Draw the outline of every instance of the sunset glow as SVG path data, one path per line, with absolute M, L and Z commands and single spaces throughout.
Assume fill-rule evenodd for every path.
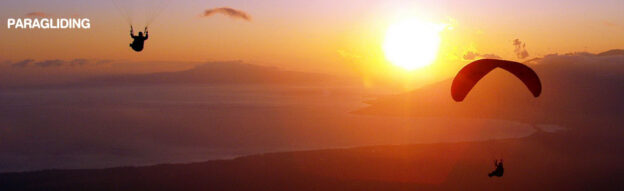
M 417 19 L 409 19 L 397 23 L 390 26 L 387 32 L 383 47 L 386 57 L 390 61 L 394 64 L 405 69 L 410 70 L 418 69 L 430 65 L 436 59 L 438 52 L 441 40 L 439 33 L 444 29 L 443 25 L 424 22 Z
M 0 191 L 137 190 L 232 191 L 353 190 L 620 190 L 624 187 L 624 100 L 624 0 L 516 0 L 494 1 L 464 0 L 377 0 L 355 1 L 317 0 L 238 0 L 216 1 L 181 0 L 0 0 L 0 146 Z

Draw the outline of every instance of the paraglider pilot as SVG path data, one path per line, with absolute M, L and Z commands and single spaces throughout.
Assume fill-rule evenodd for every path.
M 496 169 L 492 172 L 487 175 L 491 178 L 492 176 L 501 177 L 502 177 L 504 173 L 503 160 L 502 158 L 500 161 L 494 160 L 494 162 Z
M 143 32 L 139 32 L 138 35 L 135 36 L 133 31 L 133 27 L 131 26 L 130 36 L 135 40 L 130 44 L 130 47 L 137 52 L 141 52 L 143 50 L 144 46 L 144 41 L 148 39 L 149 38 L 148 29 L 149 28 L 145 27 L 145 35 L 144 37 Z

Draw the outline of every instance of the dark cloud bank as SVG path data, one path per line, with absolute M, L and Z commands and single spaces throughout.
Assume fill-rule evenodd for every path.
M 45 60 L 37 61 L 33 59 L 27 59 L 19 61 L 5 63 L 17 68 L 35 67 L 46 68 L 54 68 L 68 66 L 74 67 L 75 66 L 82 66 L 90 64 L 104 64 L 112 62 L 111 60 L 95 60 L 83 59 L 63 60 L 57 59 L 49 60 Z

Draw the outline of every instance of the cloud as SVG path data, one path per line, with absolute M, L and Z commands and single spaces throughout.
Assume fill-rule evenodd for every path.
M 527 50 L 526 49 L 526 43 L 523 42 L 518 39 L 515 39 L 513 42 L 513 44 L 515 48 L 514 52 L 516 53 L 517 58 L 522 59 L 529 57 L 529 54 Z
M 236 18 L 243 19 L 247 21 L 251 21 L 251 16 L 248 14 L 242 11 L 227 7 L 220 7 L 222 8 L 218 8 L 210 9 L 206 10 L 203 15 L 205 17 L 207 17 L 211 16 L 215 14 L 223 14 L 228 16 L 232 18 Z
M 112 60 L 94 60 L 84 59 L 62 60 L 58 59 L 50 60 L 44 60 L 35 62 L 35 60 L 33 59 L 26 59 L 24 60 L 12 63 L 9 61 L 5 62 L 15 68 L 38 67 L 43 68 L 68 66 L 75 67 L 84 66 L 93 64 L 97 65 L 102 64 L 106 64 L 111 63 L 114 61 Z
M 474 60 L 478 58 L 495 59 L 501 59 L 501 57 L 497 55 L 493 54 L 482 54 L 470 51 L 469 51 L 463 56 L 464 60 Z
M 466 60 L 473 60 L 477 57 L 478 57 L 479 54 L 471 51 L 468 52 L 462 57 Z
M 42 12 L 29 12 L 31 13 L 27 13 L 26 16 L 27 17 L 35 18 L 36 17 L 49 17 L 50 15 L 46 13 Z
M 35 66 L 44 67 L 42 68 L 49 67 L 59 67 L 65 64 L 65 61 L 61 60 L 44 60 L 46 61 L 42 61 L 34 63 Z
M 603 25 L 610 28 L 620 29 L 624 29 L 624 24 L 622 23 L 618 23 L 610 21 L 605 21 L 601 23 Z
M 13 67 L 22 68 L 26 67 L 35 60 L 31 59 L 27 59 L 25 60 L 19 61 L 10 65 Z
M 75 60 L 69 61 L 70 66 L 81 66 L 89 63 L 89 60 L 83 59 L 73 59 Z
M 481 57 L 489 59 L 501 59 L 501 57 L 497 55 L 493 54 L 485 54 L 481 55 Z
M 613 27 L 617 26 L 614 22 L 608 21 L 604 21 L 603 23 L 604 25 L 609 27 Z
M 108 64 L 114 62 L 114 60 L 99 60 L 101 61 L 97 61 L 96 64 L 99 65 L 104 64 Z

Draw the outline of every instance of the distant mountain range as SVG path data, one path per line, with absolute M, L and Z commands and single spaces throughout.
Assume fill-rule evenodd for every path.
M 113 75 L 88 79 L 71 85 L 134 85 L 141 84 L 145 85 L 180 84 L 343 84 L 349 82 L 344 79 L 325 74 L 301 72 L 281 70 L 277 68 L 241 63 L 243 62 L 211 62 L 200 65 L 188 70 L 172 72 L 166 72 L 143 74 Z
M 97 65 L 90 66 L 89 71 L 82 71 L 78 68 L 67 67 L 63 68 L 8 68 L 20 74 L 7 73 L 0 84 L 0 88 L 42 88 L 75 87 L 116 86 L 159 85 L 209 84 L 214 85 L 357 85 L 356 80 L 345 77 L 319 73 L 284 70 L 278 68 L 244 63 L 240 61 L 224 61 L 220 62 L 208 62 L 195 65 L 188 69 L 178 71 L 156 72 L 137 72 L 148 63 L 143 63 L 128 65 L 133 70 L 121 72 L 106 67 L 106 72 L 97 73 Z M 170 63 L 156 63 L 156 68 L 173 65 Z M 115 63 L 117 68 L 124 63 Z M 186 68 L 190 63 L 183 63 Z

